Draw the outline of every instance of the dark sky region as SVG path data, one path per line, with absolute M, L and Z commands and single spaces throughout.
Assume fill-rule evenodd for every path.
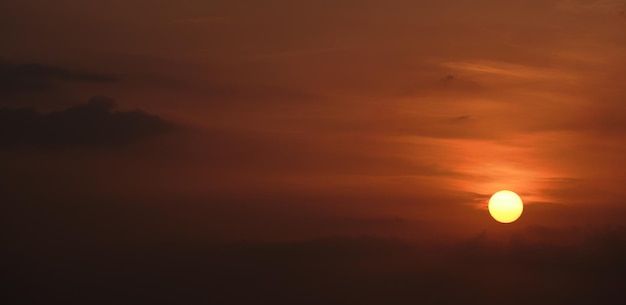
M 107 0 L 1 0 L 0 5 L 0 217 L 2 245 L 3 304 L 611 304 L 625 304 L 626 263 L 626 1 L 622 0 L 386 0 Z M 511 224 L 499 224 L 490 217 L 486 207 L 491 194 L 502 189 L 514 190 L 525 202 L 522 218 Z

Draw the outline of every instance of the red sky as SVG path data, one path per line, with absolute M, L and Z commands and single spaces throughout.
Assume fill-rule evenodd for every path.
M 12 63 L 35 63 L 115 76 L 120 81 L 109 83 L 76 83 L 57 81 L 44 96 L 28 93 L 4 97 L 4 106 L 32 107 L 41 111 L 59 110 L 104 93 L 116 99 L 120 109 L 140 109 L 186 127 L 185 131 L 114 153 L 73 158 L 70 152 L 56 152 L 36 166 L 56 168 L 55 157 L 70 164 L 70 173 L 98 191 L 132 197 L 237 198 L 245 201 L 244 208 L 278 218 L 315 217 L 380 221 L 395 219 L 462 232 L 478 232 L 492 224 L 485 209 L 487 198 L 498 189 L 510 189 L 520 194 L 527 205 L 520 225 L 567 226 L 623 222 L 626 137 L 626 22 L 624 1 L 374 1 L 108 1 L 104 2 L 19 0 L 2 2 L 2 46 L 0 57 Z M 307 229 L 322 235 L 336 233 L 313 225 Z M 14 162 L 11 166 L 19 173 L 33 164 Z M 13 159 L 17 153 L 5 151 Z M 112 181 L 103 186 L 100 179 Z
M 2 235 L 2 268 L 12 304 L 517 304 L 624 304 L 626 231 L 626 0 L 385 0 L 1 0 L 0 7 L 0 231 Z M 525 202 L 522 218 L 511 224 L 498 224 L 485 209 L 491 195 L 502 188 L 517 192 Z

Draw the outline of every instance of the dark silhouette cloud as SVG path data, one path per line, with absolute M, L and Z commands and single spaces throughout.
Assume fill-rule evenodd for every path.
M 59 112 L 41 113 L 31 108 L 0 108 L 0 148 L 20 146 L 51 147 L 71 147 L 75 146 L 94 147 L 108 147 L 123 146 L 142 139 L 164 133 L 173 129 L 173 125 L 156 116 L 151 115 L 138 111 L 114 111 L 115 103 L 112 99 L 105 97 L 93 97 L 87 104 L 75 106 Z
M 23 92 L 44 92 L 50 90 L 52 87 L 51 81 L 56 80 L 74 82 L 109 83 L 119 81 L 116 77 L 109 75 L 88 72 L 74 71 L 65 68 L 34 63 L 24 64 L 15 64 L 5 61 L 0 60 L 0 95 L 11 95 Z

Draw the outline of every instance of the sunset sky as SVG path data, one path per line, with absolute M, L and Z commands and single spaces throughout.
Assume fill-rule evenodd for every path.
M 495 296 L 464 284 L 480 273 L 485 283 L 521 285 L 535 294 L 515 301 L 545 300 L 548 304 L 584 304 L 595 295 L 610 295 L 626 284 L 616 270 L 626 271 L 626 84 L 626 0 L 445 0 L 441 1 L 401 0 L 108 0 L 2 0 L 0 6 L 0 201 L 6 252 L 13 292 L 25 305 L 60 299 L 68 304 L 113 304 L 167 301 L 154 296 L 162 289 L 179 304 L 318 304 L 415 304 L 411 291 L 445 291 L 469 304 L 498 303 L 512 291 L 505 289 Z M 503 188 L 517 192 L 525 202 L 520 220 L 506 226 L 493 221 L 486 208 L 490 195 Z M 571 299 L 544 291 L 532 279 L 554 283 L 556 292 L 580 287 Z M 114 289 L 106 297 L 91 299 L 118 280 L 139 292 Z M 368 278 L 345 289 L 327 277 L 349 280 Z M 226 280 L 202 280 L 205 274 L 227 274 Z M 228 295 L 239 288 L 262 297 Z M 502 283 L 496 275 L 508 269 L 513 278 Z M 148 281 L 145 270 L 165 270 Z M 67 287 L 79 287 L 84 294 L 72 295 Z M 148 257 L 144 266 L 124 268 Z M 374 297 L 351 298 L 371 290 Z M 237 277 L 250 271 L 258 278 Z M 100 284 L 84 285 L 85 277 Z M 183 277 L 193 283 L 178 286 Z M 320 263 L 322 272 L 308 265 Z

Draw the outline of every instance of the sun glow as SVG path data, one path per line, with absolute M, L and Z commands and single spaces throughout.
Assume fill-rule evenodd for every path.
M 523 203 L 520 197 L 515 193 L 511 191 L 506 190 L 502 190 L 497 192 L 490 198 L 488 206 L 489 211 L 492 217 L 497 221 L 503 223 L 510 223 L 516 221 L 521 215 L 523 211 Z

